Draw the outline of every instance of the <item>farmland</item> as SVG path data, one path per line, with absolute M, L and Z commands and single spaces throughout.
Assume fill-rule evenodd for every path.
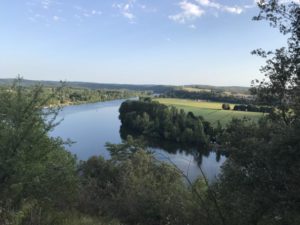
M 193 112 L 195 115 L 205 117 L 203 118 L 215 125 L 219 120 L 222 125 L 225 125 L 233 119 L 231 118 L 242 118 L 246 117 L 254 121 L 256 121 L 265 114 L 261 113 L 255 112 L 245 112 L 229 110 L 222 110 L 222 103 L 218 102 L 196 101 L 192 100 L 167 98 L 158 98 L 154 99 L 162 104 L 163 104 L 185 110 L 187 112 Z M 230 104 L 231 110 L 234 106 L 234 104 Z

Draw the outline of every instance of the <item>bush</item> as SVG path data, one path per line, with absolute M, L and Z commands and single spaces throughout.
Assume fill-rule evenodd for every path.
M 222 105 L 222 109 L 225 110 L 230 110 L 231 109 L 229 104 L 225 103 L 223 104 Z

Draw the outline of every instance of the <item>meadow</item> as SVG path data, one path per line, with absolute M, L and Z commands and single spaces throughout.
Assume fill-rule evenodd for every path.
M 187 112 L 192 112 L 198 116 L 202 116 L 206 120 L 213 124 L 211 125 L 216 125 L 218 120 L 223 125 L 225 125 L 233 119 L 231 118 L 237 118 L 241 119 L 246 117 L 254 121 L 256 121 L 265 114 L 257 112 L 248 112 L 236 111 L 232 110 L 235 104 L 230 104 L 231 110 L 222 110 L 222 104 L 224 103 L 219 102 L 215 102 L 199 101 L 183 99 L 169 98 L 158 98 L 154 100 L 169 106 L 173 106 L 177 108 L 182 109 Z

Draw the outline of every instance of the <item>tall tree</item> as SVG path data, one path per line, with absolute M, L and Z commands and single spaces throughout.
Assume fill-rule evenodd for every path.
M 1 92 L 0 97 L 0 188 L 0 224 L 11 224 L 6 221 L 19 221 L 15 224 L 41 224 L 43 219 L 47 220 L 47 213 L 52 211 L 66 209 L 71 206 L 76 193 L 76 167 L 75 158 L 64 149 L 62 140 L 58 138 L 52 138 L 48 136 L 48 132 L 52 130 L 56 124 L 57 109 L 43 109 L 52 96 L 44 97 L 42 86 L 37 86 L 33 88 L 24 88 L 22 85 L 22 80 L 18 79 L 12 87 Z M 51 221 L 56 220 L 53 214 Z
M 272 115 L 276 118 L 280 118 L 285 124 L 289 124 L 299 117 L 300 93 L 299 89 L 300 81 L 300 10 L 300 2 L 296 0 L 294 1 L 266 0 L 261 0 L 258 4 L 260 11 L 258 16 L 254 17 L 254 20 L 267 20 L 272 27 L 277 27 L 283 35 L 287 35 L 287 46 L 273 51 L 267 51 L 260 49 L 254 50 L 252 54 L 256 54 L 267 59 L 266 64 L 261 70 L 267 78 L 261 81 L 255 80 L 253 83 L 252 93 L 256 95 L 259 103 L 264 104 L 269 104 L 276 107 L 278 110 Z M 292 108 L 295 111 L 291 111 Z
M 234 224 L 271 224 L 283 224 L 296 225 L 300 223 L 299 211 L 300 211 L 299 196 L 300 184 L 299 180 L 300 166 L 300 144 L 299 81 L 299 52 L 300 6 L 299 1 L 288 1 L 271 0 L 259 2 L 260 13 L 254 20 L 266 20 L 270 22 L 271 26 L 279 28 L 280 32 L 287 36 L 287 47 L 278 49 L 273 52 L 267 52 L 260 49 L 253 52 L 266 58 L 268 63 L 262 68 L 267 80 L 257 81 L 252 90 L 260 103 L 274 105 L 276 109 L 269 119 L 263 119 L 257 124 L 248 124 L 240 120 L 235 120 L 227 127 L 224 136 L 223 145 L 229 156 L 224 166 L 220 182 L 216 186 L 222 206 L 226 211 L 226 217 Z

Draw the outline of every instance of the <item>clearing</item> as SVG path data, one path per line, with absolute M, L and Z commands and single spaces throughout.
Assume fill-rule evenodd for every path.
M 265 114 L 258 112 L 252 112 L 236 111 L 232 110 L 235 104 L 230 104 L 231 110 L 222 110 L 222 104 L 224 103 L 218 102 L 214 102 L 200 101 L 184 99 L 168 98 L 156 98 L 154 100 L 166 105 L 175 107 L 181 109 L 185 110 L 187 112 L 192 112 L 198 116 L 202 116 L 206 120 L 213 124 L 211 125 L 216 125 L 218 120 L 223 125 L 225 125 L 233 119 L 231 118 L 239 118 L 241 119 L 245 117 L 249 118 L 254 121 L 256 121 Z

